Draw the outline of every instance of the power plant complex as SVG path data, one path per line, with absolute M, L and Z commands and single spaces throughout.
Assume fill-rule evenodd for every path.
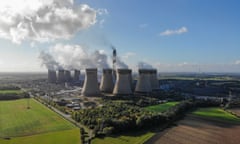
M 95 68 L 87 69 L 85 69 L 85 77 L 82 89 L 81 94 L 85 96 L 97 96 L 101 95 L 101 92 L 116 95 L 130 95 L 134 93 L 143 93 L 141 94 L 151 93 L 151 92 L 159 89 L 159 83 L 157 77 L 157 70 L 153 69 L 140 69 L 138 70 L 139 74 L 138 74 L 136 86 L 134 88 L 132 77 L 132 70 L 128 69 L 117 69 L 116 72 L 116 79 L 114 82 L 114 70 L 107 68 L 109 69 L 103 69 L 100 84 L 98 81 L 98 70 L 99 69 Z M 52 70 L 48 70 L 48 82 L 51 83 L 59 83 L 78 82 L 80 77 L 81 71 L 76 69 L 73 71 L 73 75 L 71 75 L 71 71 L 67 70 L 60 70 L 56 71 Z

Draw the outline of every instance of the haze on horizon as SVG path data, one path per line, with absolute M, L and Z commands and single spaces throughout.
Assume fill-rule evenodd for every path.
M 54 60 L 62 66 L 68 68 L 77 67 L 82 69 L 90 65 L 101 68 L 111 64 L 111 60 L 112 46 L 116 47 L 120 61 L 135 71 L 139 67 L 139 63 L 143 63 L 147 66 L 157 68 L 159 72 L 240 72 L 240 43 L 239 39 L 240 35 L 240 21 L 239 17 L 240 9 L 238 8 L 240 1 L 236 0 L 214 0 L 210 1 L 206 0 L 174 0 L 166 1 L 162 0 L 150 2 L 146 0 L 139 1 L 135 0 L 130 1 L 124 0 L 119 1 L 103 0 L 36 0 L 9 0 L 0 2 L 0 72 L 27 72 L 46 71 L 47 69 L 39 55 L 44 52 L 52 56 Z

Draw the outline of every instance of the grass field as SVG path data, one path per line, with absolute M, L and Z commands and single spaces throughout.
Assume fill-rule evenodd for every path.
M 191 113 L 198 116 L 206 117 L 205 118 L 215 119 L 219 121 L 224 121 L 228 122 L 239 123 L 240 125 L 240 118 L 237 117 L 227 112 L 222 109 L 218 108 L 199 108 L 195 111 Z
M 0 90 L 0 94 L 20 94 L 24 92 L 21 90 Z
M 125 135 L 113 137 L 96 138 L 92 141 L 92 144 L 141 144 L 143 143 L 154 135 L 156 133 L 150 132 L 142 133 L 141 131 L 140 133 L 136 133 L 128 135 Z
M 0 138 L 5 138 L 10 136 L 11 140 L 6 140 L 0 139 L 0 143 L 9 143 L 7 144 L 14 143 L 14 144 L 21 143 L 34 143 L 40 142 L 46 144 L 58 143 L 62 142 L 64 144 L 65 139 L 65 143 L 69 143 L 68 141 L 75 143 L 80 143 L 79 129 L 69 122 L 64 119 L 60 116 L 33 99 L 30 99 L 29 104 L 30 102 L 30 109 L 27 109 L 27 105 L 28 101 L 27 99 L 20 99 L 22 100 L 0 101 Z
M 145 107 L 145 109 L 156 112 L 163 112 L 170 108 L 171 107 L 172 107 L 179 103 L 180 102 L 169 102 L 161 104 L 151 106 Z
M 80 142 L 79 130 L 78 128 L 74 128 L 74 129 L 60 131 L 47 133 L 40 134 L 28 136 L 20 137 L 11 138 L 11 140 L 6 140 L 0 139 L 0 143 L 3 144 L 79 144 Z

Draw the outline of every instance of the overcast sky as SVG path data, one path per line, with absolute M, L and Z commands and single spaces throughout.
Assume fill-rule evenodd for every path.
M 113 46 L 117 49 L 117 53 L 122 62 L 130 68 L 136 70 L 141 65 L 157 68 L 159 72 L 240 72 L 240 17 L 239 0 L 135 0 L 9 0 L 0 2 L 0 72 L 37 71 L 46 71 L 48 66 L 41 56 L 42 52 L 50 55 L 55 62 L 65 68 L 84 68 L 88 63 L 92 67 L 97 67 L 102 68 L 106 66 L 105 61 L 111 66 L 111 47 Z

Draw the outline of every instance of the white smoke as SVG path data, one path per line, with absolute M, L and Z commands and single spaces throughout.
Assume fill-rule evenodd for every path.
M 43 51 L 41 51 L 39 57 L 42 61 L 42 65 L 46 66 L 47 69 L 52 70 L 60 69 L 60 66 L 50 54 Z
M 153 66 L 145 62 L 138 62 L 137 67 L 140 69 L 153 69 Z
M 117 57 L 116 62 L 116 68 L 119 69 L 128 69 L 128 65 L 123 62 L 119 57 Z
M 49 53 L 43 52 L 39 55 L 41 55 L 45 54 L 47 56 L 42 56 L 40 57 L 48 69 L 48 65 L 51 65 L 51 59 L 54 58 L 59 65 L 63 68 L 69 70 L 76 69 L 95 68 L 109 68 L 109 66 L 107 62 L 107 55 L 100 51 L 95 51 L 92 53 L 88 52 L 88 49 L 80 45 L 68 45 L 58 44 L 51 48 Z M 50 60 L 46 60 L 42 58 L 50 58 Z
M 52 41 L 58 39 L 68 39 L 80 30 L 85 29 L 96 23 L 96 18 L 97 10 L 94 9 L 85 4 L 80 5 L 76 6 L 74 3 L 74 0 L 8 0 L 0 2 L 0 37 L 11 40 L 12 42 L 20 44 L 22 41 L 27 40 L 42 42 Z

